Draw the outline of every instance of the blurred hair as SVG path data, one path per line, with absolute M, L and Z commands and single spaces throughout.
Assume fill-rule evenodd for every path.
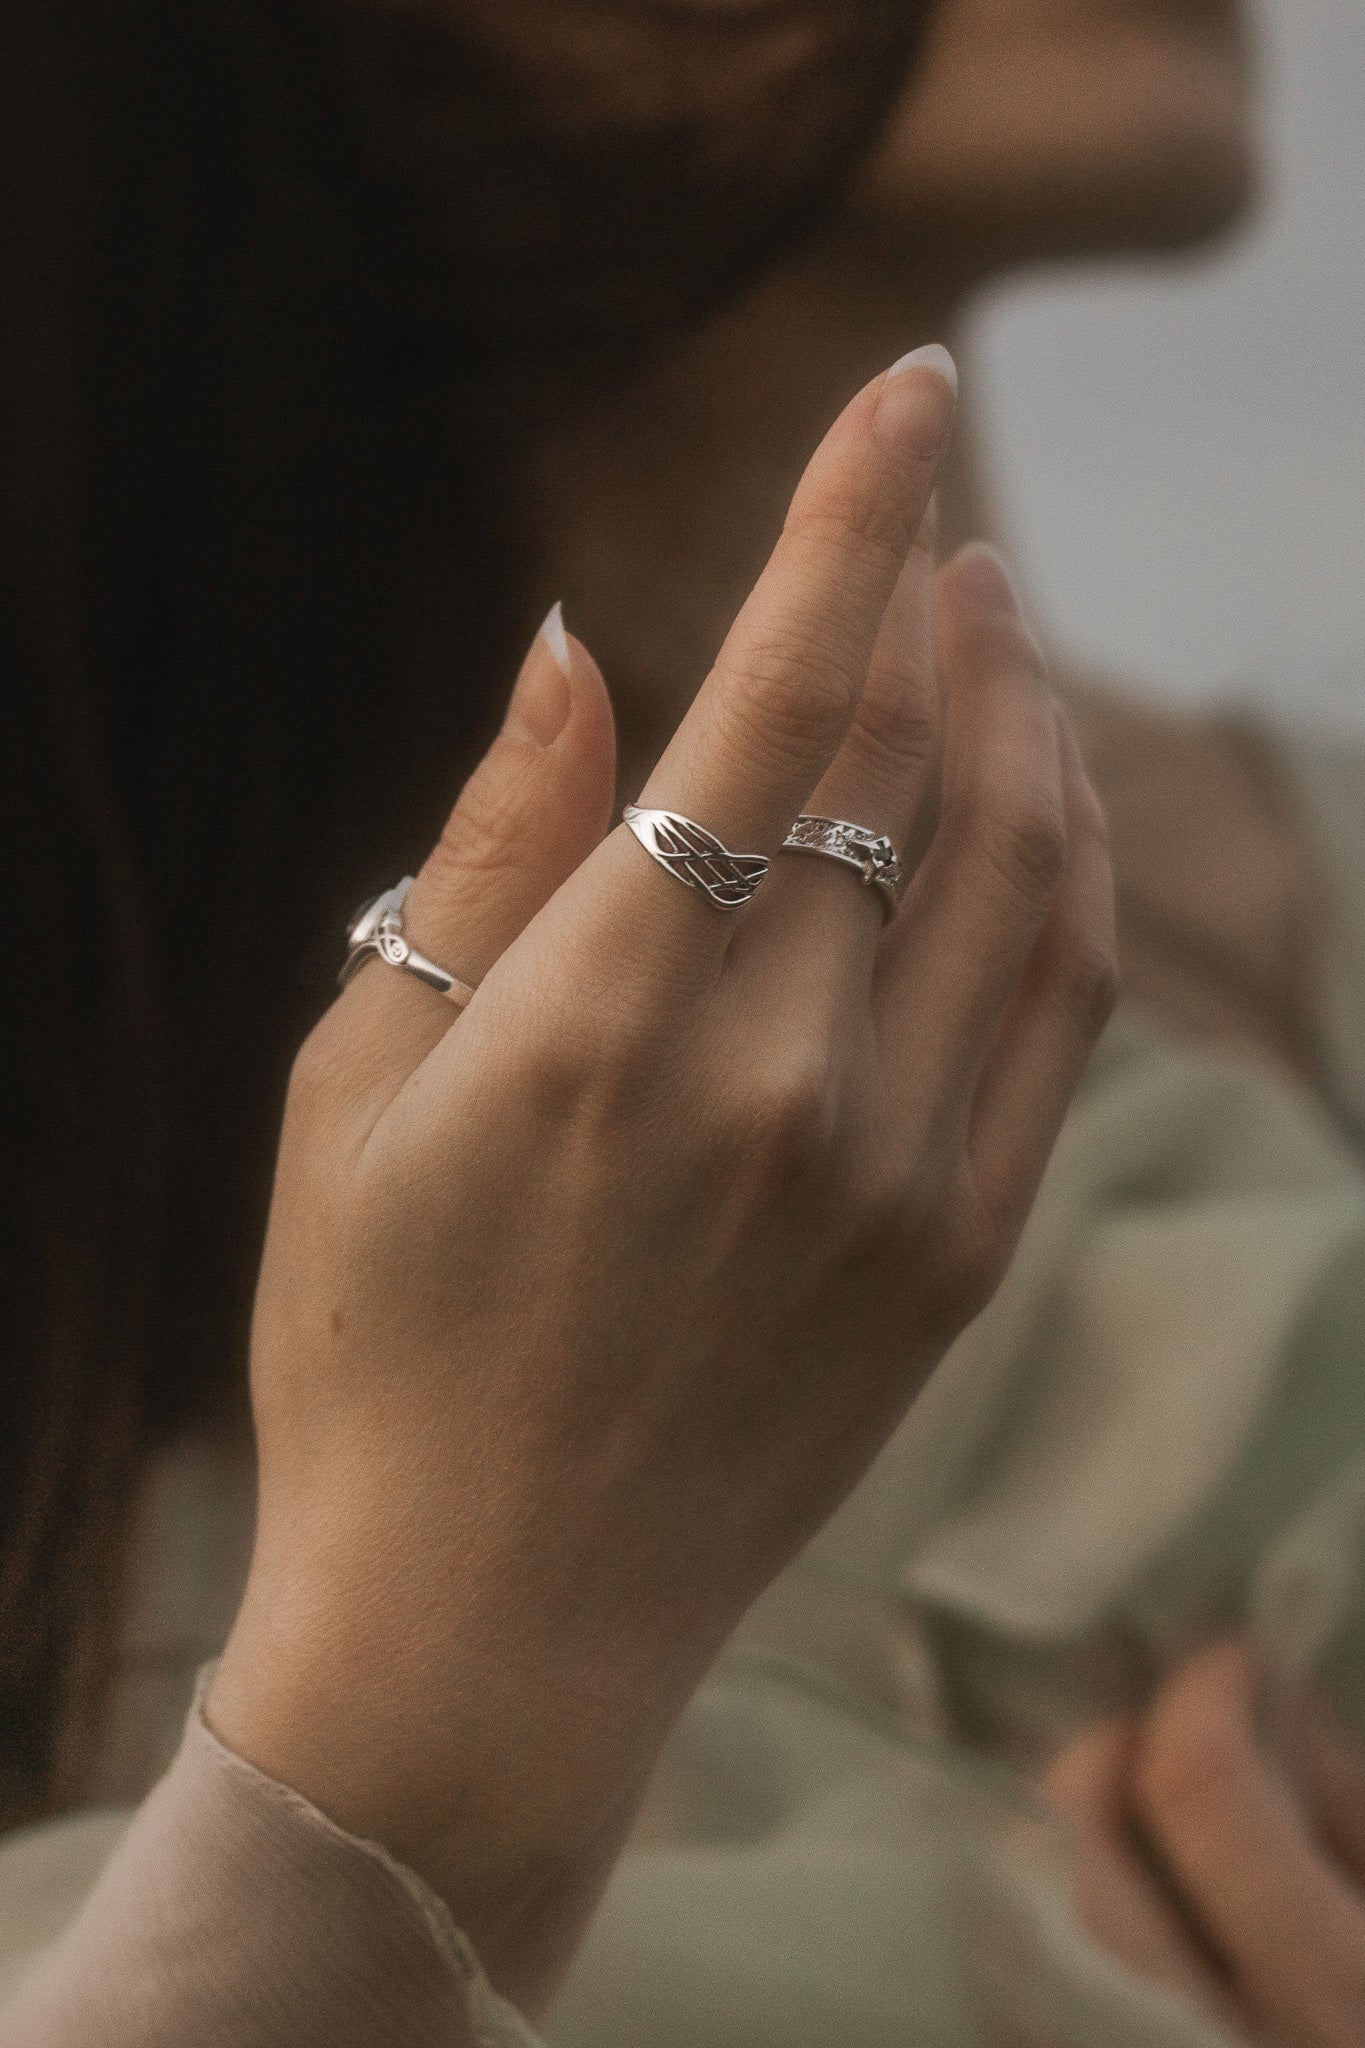
M 544 407 L 611 374 L 725 294 L 827 202 L 877 130 L 902 79 L 921 11 L 900 1 L 698 0 L 579 9 L 572 1 L 399 10 L 375 1 L 12 0 L 0 25 L 0 278 L 0 838 L 11 897 L 0 1037 L 7 1060 L 0 1414 L 0 1826 L 52 1809 L 77 1788 L 112 1638 L 126 1511 L 149 1442 L 239 1397 L 250 1298 L 290 1052 L 327 996 L 338 918 L 431 842 L 514 660 L 516 531 L 498 479 L 506 443 Z

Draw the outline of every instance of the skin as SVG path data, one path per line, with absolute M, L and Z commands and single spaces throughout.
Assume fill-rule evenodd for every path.
M 746 1606 L 855 1484 L 953 1338 L 989 1295 L 1006 1265 L 1073 1087 L 1113 1000 L 1112 887 L 1102 815 L 1000 563 L 979 549 L 935 572 L 930 500 L 953 410 L 949 384 L 931 367 L 877 377 L 838 417 L 806 470 L 773 553 L 644 795 L 706 822 L 730 846 L 771 854 L 802 807 L 859 816 L 903 839 L 932 797 L 932 841 L 897 917 L 832 864 L 778 860 L 751 905 L 723 914 L 658 868 L 623 827 L 606 834 L 614 777 L 610 710 L 599 670 L 577 642 L 565 676 L 542 638 L 524 666 L 502 735 L 471 780 L 410 899 L 413 942 L 481 986 L 462 1016 L 408 977 L 368 965 L 310 1036 L 291 1085 L 251 1353 L 262 1492 L 249 1589 L 206 1703 L 228 1744 L 405 1858 L 440 1890 L 502 1990 L 535 2017 L 547 2009 L 666 1732 Z
M 1274 1687 L 1259 1674 L 1249 1645 L 1232 1639 L 1211 1646 L 1170 1676 L 1144 1714 L 1094 1728 L 1063 1752 L 1048 1777 L 1048 1791 L 1072 1825 L 1077 1852 L 1077 1904 L 1092 1930 L 1129 1967 L 1189 1999 L 1240 2037 L 1285 2048 L 1349 2048 L 1365 2032 L 1365 1752 L 1314 1687 Z
M 870 167 L 854 203 L 922 244 L 952 250 L 952 264 L 984 276 L 1007 264 L 1198 244 L 1242 216 L 1255 185 L 1255 145 L 1249 122 L 1250 50 L 1241 0 L 948 0 L 936 15 L 927 55 L 880 155 Z

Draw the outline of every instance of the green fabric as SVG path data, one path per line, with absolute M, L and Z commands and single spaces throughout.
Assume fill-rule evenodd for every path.
M 1009 1779 L 954 1748 L 869 1724 L 858 1711 L 795 1675 L 731 1657 L 698 1700 L 661 1778 L 684 1774 L 688 1826 L 631 1851 L 610 1890 L 551 2029 L 557 2048 L 830 2048 L 961 2048 L 961 2043 L 1043 2043 L 1078 2048 L 1220 2048 L 1226 2037 L 1169 1995 L 1139 1984 L 1078 1932 L 1065 1904 L 1065 1844 L 1059 1828 Z
M 793 2048 L 838 2040 L 842 2048 L 971 2048 L 991 2042 L 1211 2048 L 1220 2030 L 1102 1956 L 1069 1915 L 1065 1835 L 1029 1809 L 1022 1772 L 1088 1719 L 1143 1699 L 1170 1664 L 1230 1622 L 1246 1623 L 1289 1669 L 1320 1664 L 1365 1727 L 1360 1572 L 1365 1543 L 1365 1177 L 1329 1115 L 1247 1066 L 1176 1048 L 1137 1018 L 1112 1026 L 1068 1120 L 1020 1253 L 997 1300 L 964 1338 L 853 1500 L 749 1617 L 738 1644 L 679 1729 L 636 1844 L 621 1865 L 551 2031 L 555 2048 Z

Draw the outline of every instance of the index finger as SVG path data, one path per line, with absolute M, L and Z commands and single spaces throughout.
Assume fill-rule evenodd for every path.
M 862 694 L 881 621 L 929 503 L 954 411 L 957 378 L 947 351 L 933 346 L 914 351 L 861 390 L 831 427 L 801 478 L 775 551 L 726 638 L 714 668 L 650 779 L 640 803 L 693 817 L 734 851 L 773 853 L 839 750 Z

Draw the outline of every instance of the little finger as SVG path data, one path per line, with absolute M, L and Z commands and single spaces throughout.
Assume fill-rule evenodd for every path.
M 941 792 L 935 835 L 879 956 L 873 998 L 889 1085 L 904 1114 L 922 1130 L 965 1123 L 984 1058 L 1065 879 L 1069 862 L 1066 805 L 1055 706 L 1038 647 L 1024 624 L 1006 571 L 990 550 L 973 546 L 940 571 L 936 589 L 935 638 L 944 699 Z
M 1076 740 L 1064 710 L 1057 708 L 1057 732 L 1062 764 L 1069 865 L 1066 877 L 1000 1025 L 982 1072 L 971 1117 L 966 1164 L 981 1210 L 996 1221 L 1004 1241 L 1012 1243 L 1029 1209 L 1077 1083 L 1116 1000 L 1118 984 L 1113 880 L 1104 815 L 1085 771 Z

